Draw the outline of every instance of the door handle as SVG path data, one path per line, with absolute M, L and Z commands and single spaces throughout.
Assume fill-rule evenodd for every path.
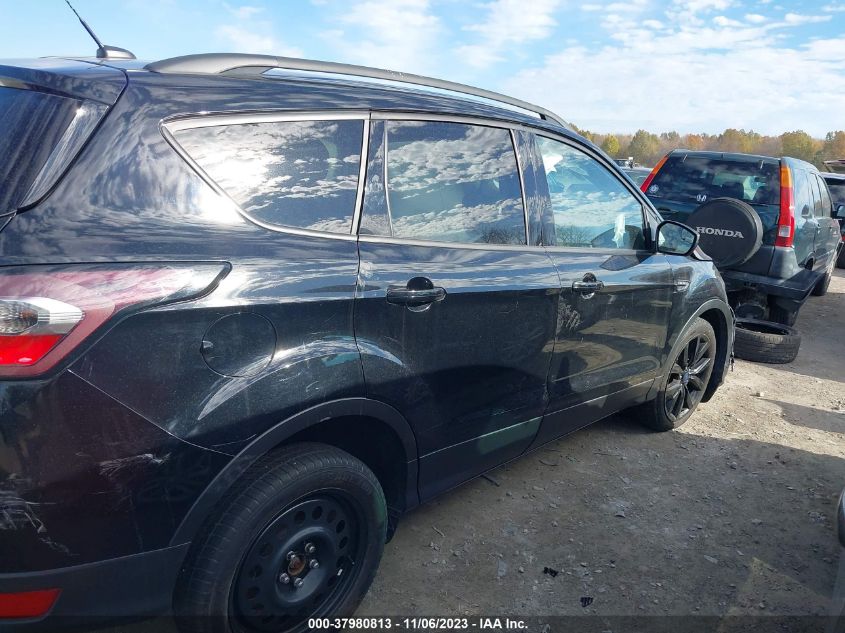
M 604 287 L 604 283 L 597 279 L 593 273 L 586 273 L 582 280 L 577 280 L 572 283 L 572 287 L 573 291 L 581 293 L 582 298 L 588 299 L 594 296 L 596 292 L 601 291 Z
M 572 283 L 572 288 L 577 291 L 593 293 L 602 289 L 604 286 L 603 282 L 599 281 L 576 281 Z
M 429 278 L 422 277 L 415 277 L 408 281 L 405 287 L 389 287 L 386 296 L 388 302 L 392 304 L 403 305 L 410 307 L 418 307 L 441 301 L 446 297 L 446 290 L 442 287 L 435 287 Z

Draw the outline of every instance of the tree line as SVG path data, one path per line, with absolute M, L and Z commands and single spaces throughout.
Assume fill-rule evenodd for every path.
M 777 157 L 788 156 L 811 162 L 823 170 L 823 160 L 845 159 L 845 130 L 828 132 L 824 139 L 818 139 L 801 130 L 787 132 L 777 136 L 763 135 L 750 130 L 730 128 L 719 134 L 680 134 L 674 131 L 655 134 L 642 129 L 633 134 L 602 134 L 576 128 L 576 130 L 614 158 L 624 158 L 633 157 L 636 162 L 646 166 L 653 166 L 664 155 L 674 149 L 706 150 L 724 152 L 739 152 Z

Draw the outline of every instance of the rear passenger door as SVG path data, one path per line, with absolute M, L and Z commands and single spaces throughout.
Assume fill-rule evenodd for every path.
M 795 220 L 794 249 L 799 266 L 805 266 L 812 256 L 815 260 L 815 245 L 818 222 L 815 216 L 815 206 L 818 193 L 815 183 L 811 180 L 812 175 L 802 169 L 794 168 L 793 172 L 795 181 L 794 186 Z
M 814 173 L 810 175 L 815 182 L 817 189 L 817 203 L 815 209 L 815 213 L 818 224 L 815 245 L 817 268 L 825 268 L 830 265 L 831 260 L 836 257 L 836 252 L 841 236 L 839 223 L 834 217 L 834 211 L 828 187 L 820 176 Z
M 536 135 L 536 147 L 544 166 L 546 193 L 553 223 L 543 239 L 560 275 L 562 288 L 550 378 L 550 405 L 536 442 L 540 443 L 590 423 L 643 398 L 660 370 L 668 333 L 674 288 L 673 272 L 667 258 L 649 248 L 643 204 L 631 186 L 586 149 L 558 139 Z
M 360 270 L 355 308 L 355 336 L 361 351 L 368 395 L 396 407 L 413 426 L 419 449 L 419 482 L 421 498 L 427 498 L 523 452 L 535 435 L 546 404 L 546 383 L 553 346 L 559 286 L 558 275 L 547 253 L 538 245 L 539 231 L 529 231 L 512 131 L 486 123 L 380 117 L 373 115 L 365 196 L 359 234 Z

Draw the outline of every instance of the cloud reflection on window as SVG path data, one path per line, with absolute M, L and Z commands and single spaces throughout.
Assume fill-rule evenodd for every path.
M 356 198 L 363 127 L 363 121 L 298 121 L 227 125 L 187 129 L 177 132 L 176 139 L 197 163 L 243 210 L 256 219 L 275 225 L 350 234 Z
M 639 202 L 628 189 L 594 158 L 565 144 L 543 137 L 538 137 L 538 144 L 542 156 L 549 188 L 556 232 L 556 245 L 561 246 L 613 248 L 644 248 L 642 208 Z
M 390 122 L 388 126 L 388 191 L 394 236 L 414 239 L 471 243 L 525 244 L 525 233 L 523 207 L 515 156 L 509 132 L 503 129 L 452 123 L 430 122 Z

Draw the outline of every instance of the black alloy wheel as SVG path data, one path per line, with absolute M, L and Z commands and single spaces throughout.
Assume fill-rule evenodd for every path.
M 714 360 L 715 348 L 704 334 L 700 334 L 689 340 L 678 355 L 669 372 L 669 378 L 663 395 L 665 415 L 673 422 L 683 419 L 699 404 L 703 396 Z
M 673 359 L 661 381 L 661 387 L 656 396 L 646 402 L 631 409 L 629 414 L 645 426 L 657 431 L 667 431 L 677 428 L 687 421 L 702 401 L 709 385 L 718 358 L 724 361 L 724 351 L 720 348 L 713 328 L 709 322 L 701 318 L 696 318 L 682 333 L 669 358 Z

